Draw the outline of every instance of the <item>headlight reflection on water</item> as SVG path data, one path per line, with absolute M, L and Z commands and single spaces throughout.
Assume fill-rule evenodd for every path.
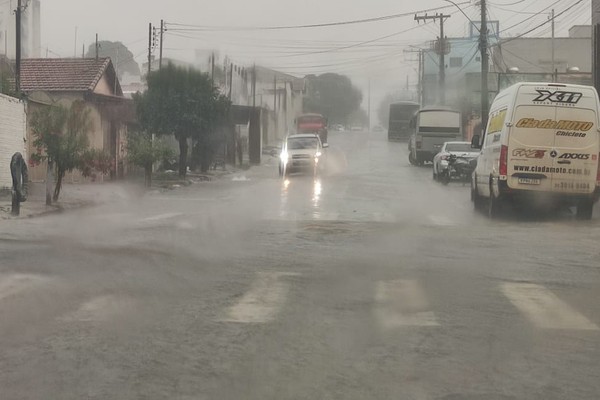
M 312 199 L 313 205 L 314 207 L 318 207 L 321 196 L 322 190 L 322 185 L 321 181 L 318 179 L 314 181 L 313 188 L 313 195 Z

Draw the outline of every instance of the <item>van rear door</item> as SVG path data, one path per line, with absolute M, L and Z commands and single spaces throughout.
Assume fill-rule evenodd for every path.
M 554 130 L 542 128 L 551 121 L 555 121 L 556 111 L 555 106 L 529 105 L 520 105 L 515 108 L 513 119 L 513 126 L 510 128 L 507 153 L 507 183 L 510 188 L 515 189 L 537 191 L 552 191 L 552 175 L 550 171 L 553 167 L 553 160 L 550 153 L 554 147 Z
M 582 88 L 577 88 L 577 95 L 580 99 L 574 107 L 557 106 L 556 111 L 557 128 L 551 131 L 555 134 L 554 147 L 549 154 L 553 161 L 554 167 L 552 178 L 553 191 L 567 193 L 591 193 L 595 190 L 596 182 L 596 176 L 598 165 L 599 139 L 597 127 L 596 96 L 594 90 Z

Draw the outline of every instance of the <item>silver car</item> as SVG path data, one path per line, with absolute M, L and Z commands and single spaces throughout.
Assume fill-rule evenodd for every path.
M 436 154 L 433 159 L 433 180 L 439 180 L 448 174 L 448 168 L 449 164 L 448 159 L 452 155 L 470 160 L 476 159 L 479 154 L 479 149 L 473 149 L 470 142 L 463 142 L 454 141 L 450 142 L 445 142 L 442 147 L 439 153 Z

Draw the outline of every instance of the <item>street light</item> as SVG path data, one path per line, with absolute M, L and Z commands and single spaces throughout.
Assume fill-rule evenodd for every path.
M 475 22 L 470 19 L 470 18 L 464 11 L 460 6 L 462 4 L 470 4 L 470 2 L 466 2 L 460 3 L 458 4 L 451 0 L 443 0 L 445 1 L 452 4 L 453 5 L 466 17 L 479 33 L 480 31 L 480 30 L 475 23 Z

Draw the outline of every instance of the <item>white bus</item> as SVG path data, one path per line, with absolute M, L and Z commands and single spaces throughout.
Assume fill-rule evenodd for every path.
M 411 125 L 415 130 L 409 143 L 409 160 L 412 165 L 422 165 L 426 162 L 432 162 L 434 157 L 440 150 L 445 142 L 452 141 L 461 141 L 463 138 L 461 113 L 455 110 L 438 108 L 426 108 L 418 111 L 413 118 Z

